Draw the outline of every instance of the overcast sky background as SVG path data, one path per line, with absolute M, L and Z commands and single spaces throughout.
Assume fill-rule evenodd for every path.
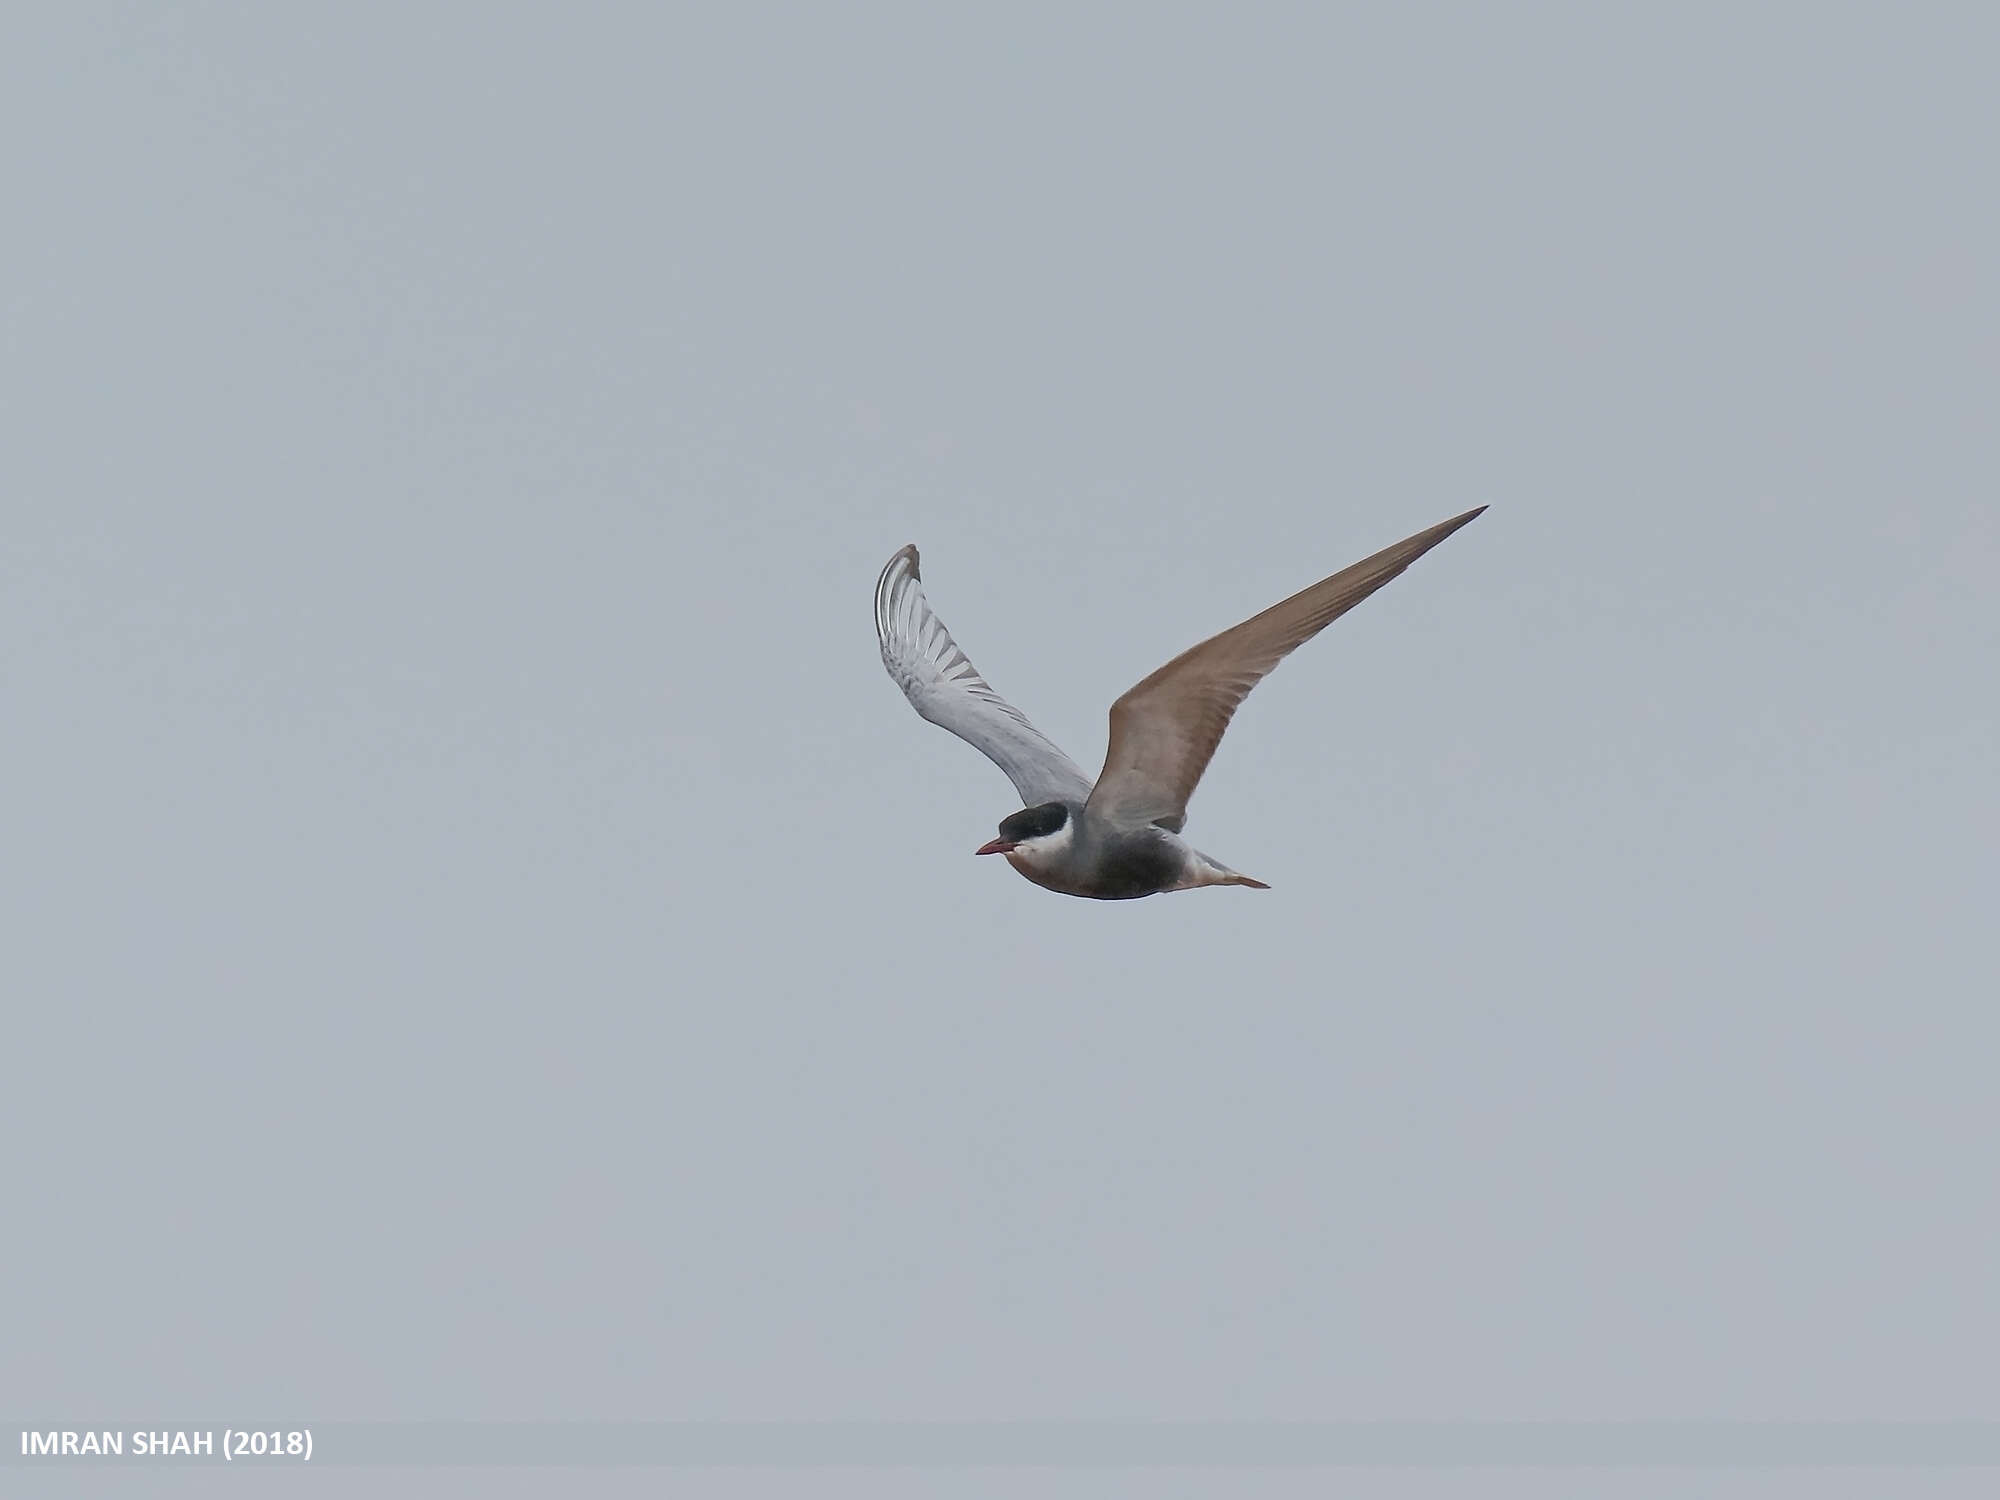
M 1997 1418 L 1994 916 L 2000 819 L 2000 314 L 1993 11 L 1977 6 L 1155 8 L 41 4 L 12 12 L 0 61 L 4 776 L 7 1200 L 0 1410 L 71 1427 L 278 1412 L 286 1423 L 399 1418 Z M 972 851 L 1018 803 L 990 763 L 913 715 L 878 664 L 869 598 L 881 562 L 915 540 L 932 602 L 992 682 L 1091 768 L 1112 697 L 1183 647 L 1405 534 L 1480 503 L 1492 510 L 1293 658 L 1247 702 L 1192 806 L 1190 838 L 1271 886 L 1102 905 L 1053 897 Z M 1491 1493 L 1444 1475 L 1385 1479 L 1374 1493 Z M 1201 1493 L 1275 1493 L 1281 1479 L 1210 1477 Z

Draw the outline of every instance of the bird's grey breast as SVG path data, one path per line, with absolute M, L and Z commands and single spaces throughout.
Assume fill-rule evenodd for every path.
M 1105 900 L 1133 899 L 1173 889 L 1181 882 L 1189 855 L 1179 838 L 1156 827 L 1125 828 L 1096 824 L 1085 818 L 1087 836 L 1082 845 L 1084 876 L 1078 894 Z

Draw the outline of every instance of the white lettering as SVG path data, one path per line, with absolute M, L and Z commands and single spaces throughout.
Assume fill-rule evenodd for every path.
M 184 1431 L 169 1432 L 163 1431 L 133 1431 L 132 1436 L 134 1454 L 141 1456 L 172 1456 L 212 1453 L 213 1433 L 199 1432 L 192 1435 Z
M 101 1456 L 109 1454 L 123 1455 L 122 1434 L 105 1431 L 86 1431 L 80 1434 L 72 1429 L 43 1434 L 32 1433 L 25 1436 L 33 1441 L 23 1447 L 26 1452 L 67 1456 Z

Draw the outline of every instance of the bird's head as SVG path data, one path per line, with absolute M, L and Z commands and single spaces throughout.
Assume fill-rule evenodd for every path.
M 1043 863 L 1067 849 L 1073 837 L 1074 827 L 1068 806 L 1060 802 L 1051 802 L 1022 810 L 1001 821 L 998 827 L 999 836 L 976 850 L 976 854 L 1007 854 L 1012 860 L 1033 865 Z

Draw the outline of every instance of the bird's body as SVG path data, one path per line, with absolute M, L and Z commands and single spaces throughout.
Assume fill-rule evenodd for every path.
M 1226 867 L 1191 846 L 1177 834 L 1161 827 L 1118 828 L 1087 817 L 1087 803 L 1061 805 L 1065 820 L 1055 832 L 1018 841 L 1008 838 L 1008 821 L 1002 822 L 999 851 L 1024 878 L 1058 893 L 1101 900 L 1123 900 L 1212 884 L 1240 884 L 1262 889 L 1266 886 Z M 1042 811 L 1030 808 L 1017 818 Z
M 1181 837 L 1187 802 L 1240 701 L 1285 655 L 1399 574 L 1419 556 L 1483 512 L 1483 506 L 1397 543 L 1183 653 L 1121 695 L 1111 710 L 1109 743 L 1103 773 L 1095 782 L 991 688 L 952 639 L 923 596 L 916 548 L 907 545 L 890 560 L 877 583 L 876 620 L 884 665 L 919 714 L 987 753 L 1013 781 L 1025 804 L 978 853 L 1001 853 L 1026 878 L 1052 891 L 1091 899 L 1120 900 L 1208 885 L 1265 886 L 1198 851 Z

